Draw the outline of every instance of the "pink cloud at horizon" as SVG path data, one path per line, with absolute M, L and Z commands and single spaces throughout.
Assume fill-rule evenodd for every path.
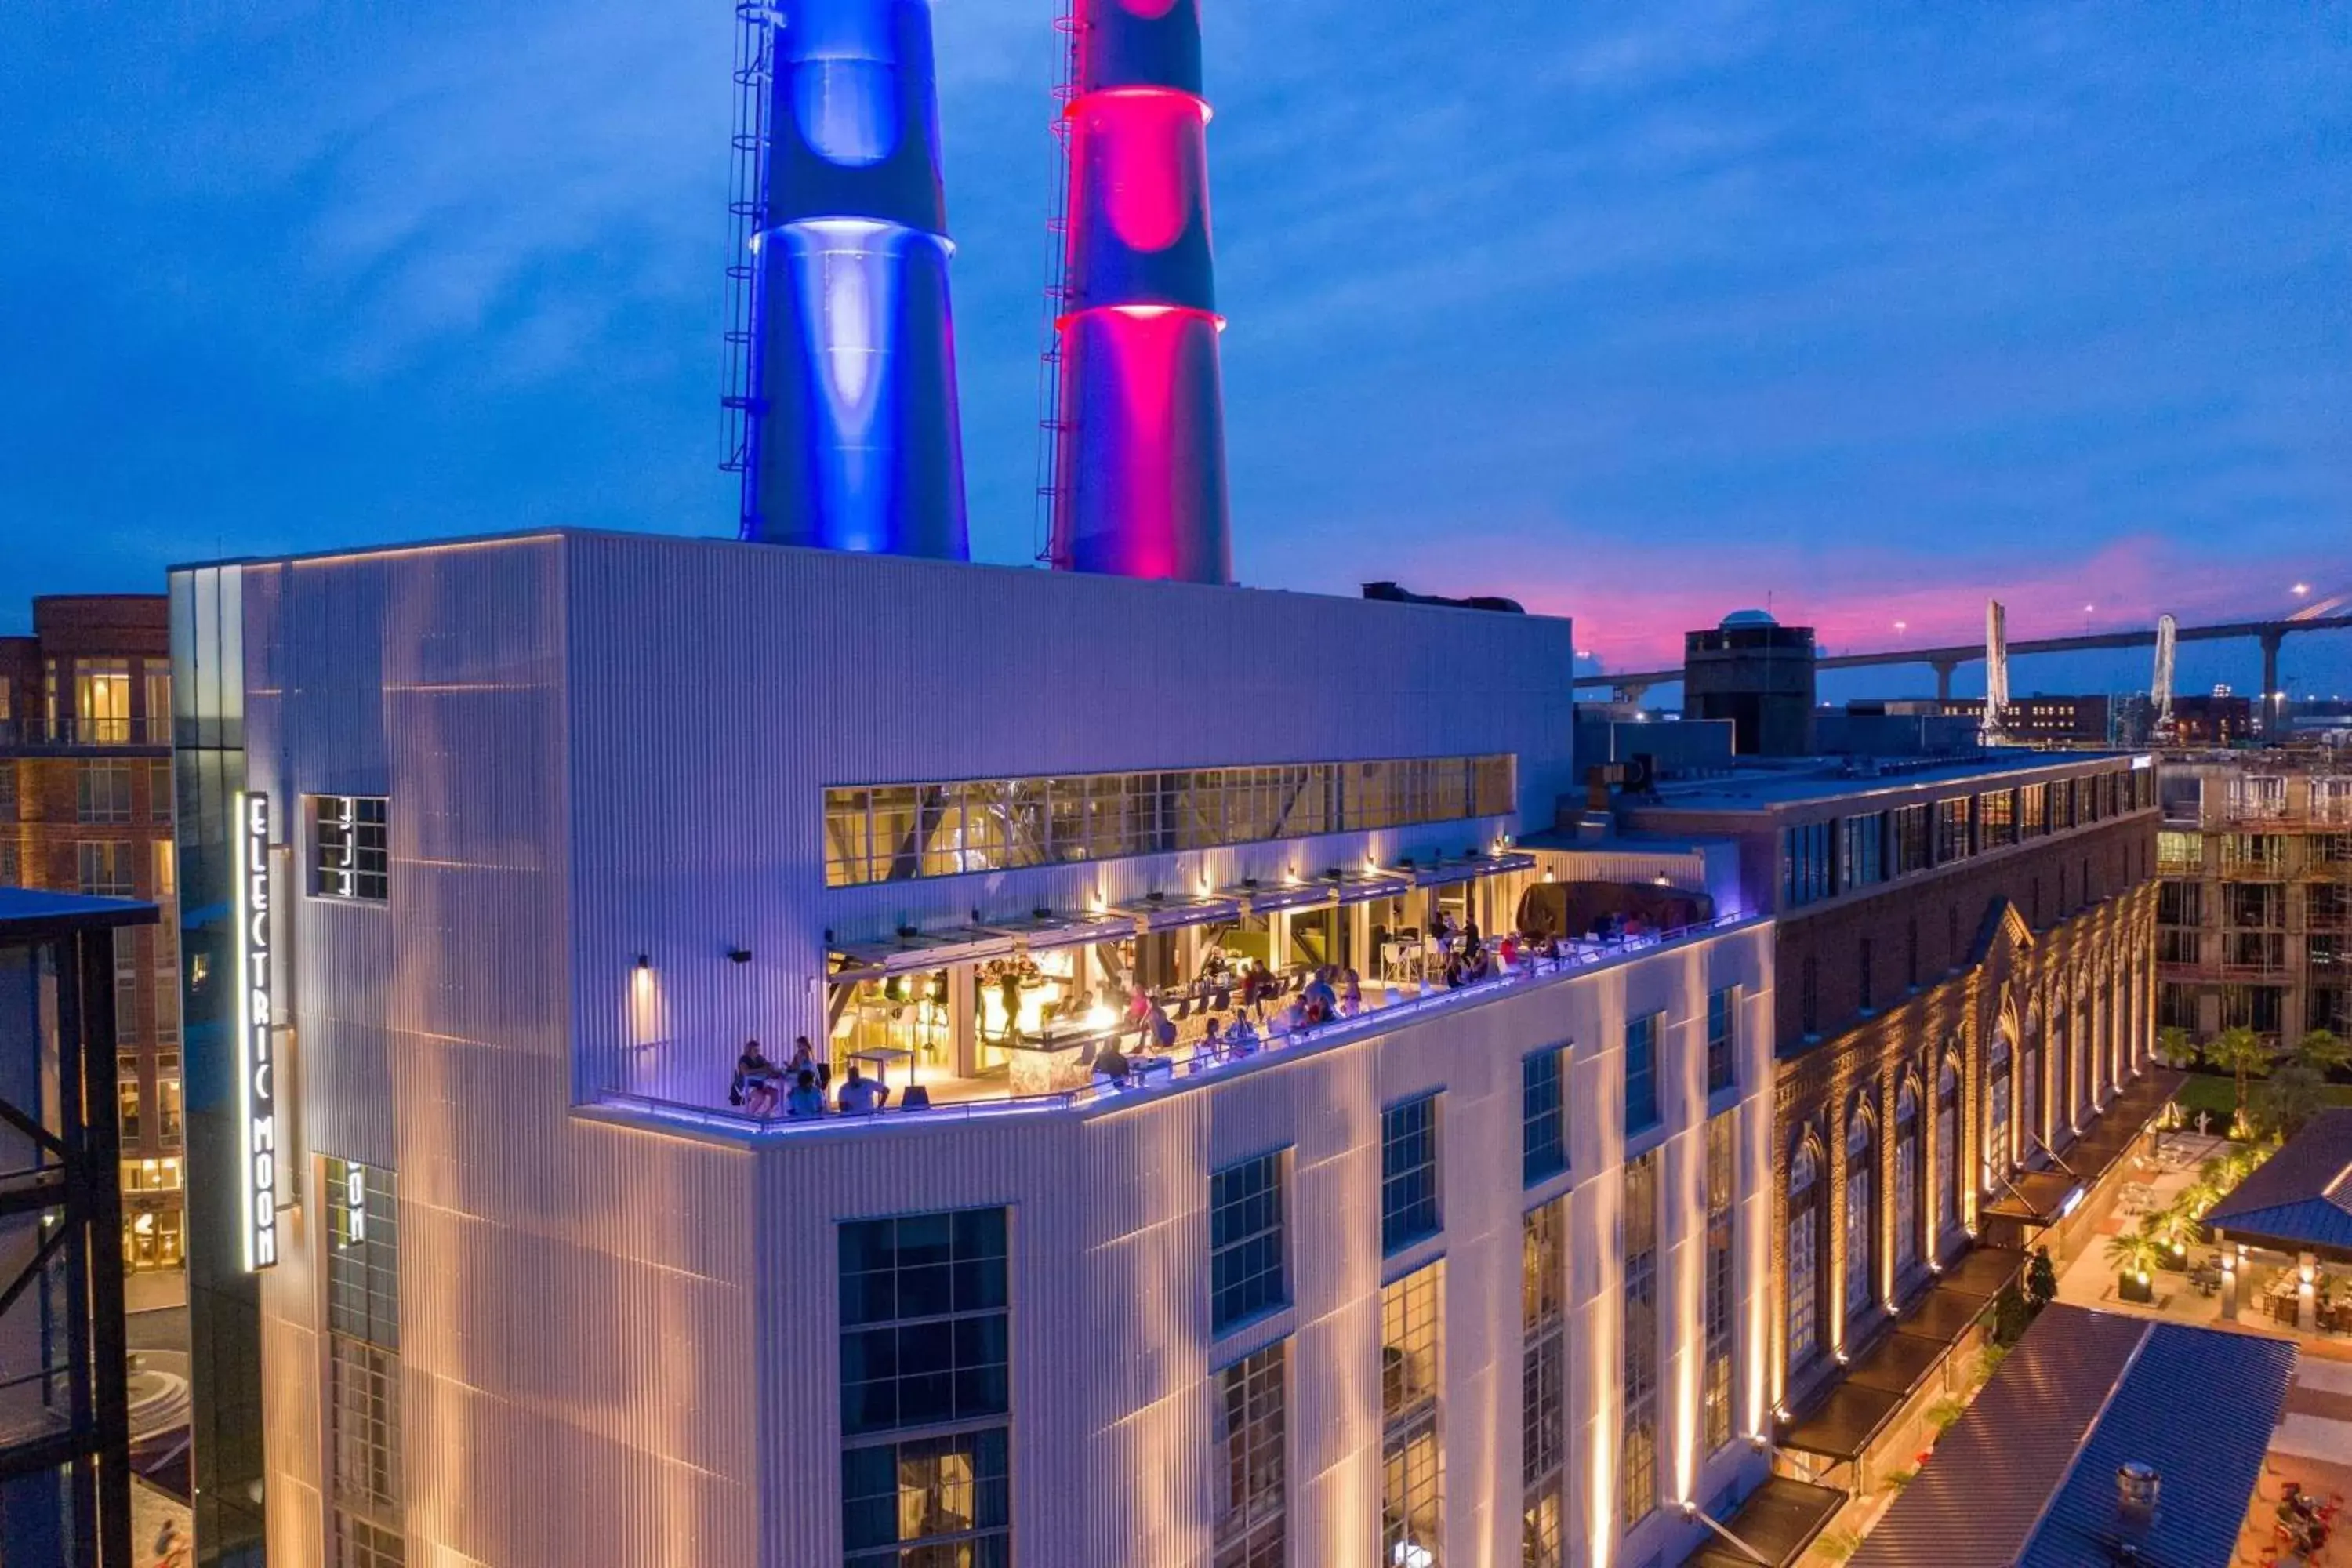
M 2012 640 L 2148 626 L 2168 611 L 2186 625 L 2279 616 L 2343 601 L 2335 613 L 2352 611 L 2352 580 L 2340 573 L 2315 581 L 2278 558 L 2206 559 L 2158 537 L 2140 536 L 2116 542 L 2073 560 L 2045 556 L 2017 562 L 1957 557 L 1948 562 L 1879 549 L 1828 552 L 1788 546 L 1738 545 L 1669 551 L 1622 541 L 1579 548 L 1562 574 L 1522 574 L 1504 590 L 1538 612 L 1573 616 L 1580 646 L 1611 669 L 1656 668 L 1679 663 L 1683 633 L 1715 625 L 1734 609 L 1767 608 L 1784 624 L 1813 626 L 1824 650 L 1840 652 L 1981 642 L 1987 598 L 2003 601 Z M 1430 576 L 1461 577 L 1460 563 L 1432 563 Z M 2309 583 L 2308 595 L 2292 594 L 2298 581 Z M 1498 591 L 1460 584 L 1455 591 Z

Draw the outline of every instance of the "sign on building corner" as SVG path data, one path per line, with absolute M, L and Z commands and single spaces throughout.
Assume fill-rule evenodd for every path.
M 238 915 L 237 978 L 238 1063 L 243 1134 L 246 1268 L 249 1271 L 274 1267 L 278 1260 L 278 1149 L 272 994 L 268 861 L 270 818 L 268 795 L 246 791 L 236 797 L 236 878 Z

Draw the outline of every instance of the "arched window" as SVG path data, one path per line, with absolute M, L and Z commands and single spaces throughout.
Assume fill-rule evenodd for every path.
M 2026 1043 L 2020 1067 L 2018 1091 L 2019 1115 L 2018 1152 L 2021 1161 L 2031 1157 L 2036 1138 L 2047 1138 L 2039 1117 L 2039 1093 L 2042 1077 L 2044 1050 L 2038 1018 L 2029 1018 L 2026 1025 Z
M 1895 1108 L 1894 1273 L 1899 1280 L 1919 1262 L 1919 1189 L 1921 1164 L 1919 1158 L 1920 1126 L 1919 1098 L 1914 1082 L 1906 1079 L 1899 1090 Z
M 1845 1140 L 1845 1183 L 1843 1229 L 1844 1258 L 1843 1300 L 1847 1321 L 1851 1322 L 1867 1312 L 1872 1305 L 1875 1237 L 1874 1137 L 1866 1104 L 1857 1103 L 1848 1121 Z
M 1937 1118 L 1935 1140 L 1937 1212 L 1936 1250 L 1939 1253 L 1946 1239 L 1959 1224 L 1959 1194 L 1958 1122 L 1959 1079 L 1957 1056 L 1948 1051 L 1939 1072 L 1937 1095 Z
M 2077 1004 L 2074 1058 L 2075 1075 L 2067 1126 L 2079 1126 L 2088 1113 L 2095 1094 L 2095 1058 L 2096 1040 L 2095 1019 L 2090 996 L 2086 992 Z
M 1821 1180 L 1820 1161 L 1815 1142 L 1809 1136 L 1800 1141 L 1791 1156 L 1787 1197 L 1787 1314 L 1788 1368 L 1793 1373 L 1815 1356 L 1820 1350 L 1820 1233 Z
M 2011 1124 L 2011 1064 L 2010 1044 L 2005 1028 L 1997 1031 L 1987 1066 L 1988 1092 L 1983 1139 L 1983 1188 L 1993 1191 L 2008 1177 L 2013 1166 Z

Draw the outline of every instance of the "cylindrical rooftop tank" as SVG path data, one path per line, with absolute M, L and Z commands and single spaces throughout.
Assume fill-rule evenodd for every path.
M 767 542 L 959 559 L 969 554 L 948 271 L 952 247 L 945 230 L 929 0 L 801 0 L 772 15 L 771 92 L 763 184 L 766 226 L 755 238 L 751 384 L 758 396 L 750 426 L 742 537 Z
M 1074 94 L 1066 113 L 1070 169 L 1066 307 L 1057 325 L 1061 347 L 1058 449 L 1050 559 L 1060 569 L 1222 584 L 1232 578 L 1220 359 L 1213 259 L 1198 0 L 1077 0 Z

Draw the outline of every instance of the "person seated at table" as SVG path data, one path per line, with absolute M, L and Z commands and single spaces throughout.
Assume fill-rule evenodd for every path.
M 848 1068 L 845 1081 L 836 1097 L 837 1107 L 844 1114 L 868 1114 L 880 1110 L 887 1097 L 887 1089 L 873 1080 L 865 1078 L 859 1066 L 854 1061 Z
M 1196 1052 L 1211 1060 L 1221 1060 L 1226 1053 L 1228 1043 L 1223 1034 L 1223 1022 L 1220 1016 L 1213 1015 L 1206 1019 L 1203 1036 Z
M 1286 1037 L 1303 1032 L 1308 1025 L 1307 1012 L 1300 1000 L 1295 995 L 1276 1016 L 1268 1029 L 1268 1037 Z
M 1351 966 L 1344 971 L 1338 1009 L 1339 1016 L 1351 1017 L 1362 1013 L 1364 1005 L 1360 977 Z
M 1494 972 L 1491 956 L 1484 946 L 1473 944 L 1466 948 L 1465 975 L 1465 983 L 1477 983 L 1490 978 Z
M 748 1040 L 736 1067 L 729 1096 L 730 1105 L 744 1107 L 751 1115 L 763 1118 L 773 1113 L 777 1102 L 780 1068 L 765 1056 L 757 1038 Z
M 1226 1047 L 1231 1056 L 1237 1058 L 1253 1055 L 1259 1049 L 1260 1040 L 1257 1031 L 1248 1014 L 1243 1013 L 1236 1016 L 1233 1027 L 1225 1037 Z
M 1302 999 L 1316 1015 L 1316 1021 L 1327 1019 L 1335 1015 L 1338 1008 L 1338 995 L 1332 981 L 1336 972 L 1333 966 L 1326 965 L 1318 969 L 1302 993 Z
M 829 1066 L 816 1059 L 809 1040 L 804 1035 L 795 1038 L 795 1048 L 790 1060 L 785 1064 L 784 1076 L 789 1079 L 795 1079 L 803 1071 L 814 1072 L 821 1090 L 829 1086 Z
M 1448 952 L 1443 970 L 1444 984 L 1447 989 L 1457 989 L 1465 984 L 1467 976 L 1467 964 L 1465 953 L 1457 950 Z
M 794 1085 L 786 1097 L 786 1114 L 790 1119 L 802 1119 L 821 1117 L 825 1114 L 825 1097 L 814 1070 L 804 1069 L 798 1073 Z
M 1506 970 L 1512 968 L 1519 957 L 1519 943 L 1516 933 L 1507 931 L 1498 944 L 1497 956 L 1500 966 Z
M 1097 1082 L 1115 1084 L 1124 1084 L 1131 1069 L 1129 1060 L 1120 1050 L 1115 1037 L 1106 1041 L 1097 1052 L 1092 1065 L 1093 1076 Z
M 1142 1043 L 1149 1048 L 1160 1051 L 1173 1049 L 1178 1037 L 1177 1026 L 1160 1001 L 1155 998 L 1150 1000 L 1147 1012 L 1142 1021 Z

